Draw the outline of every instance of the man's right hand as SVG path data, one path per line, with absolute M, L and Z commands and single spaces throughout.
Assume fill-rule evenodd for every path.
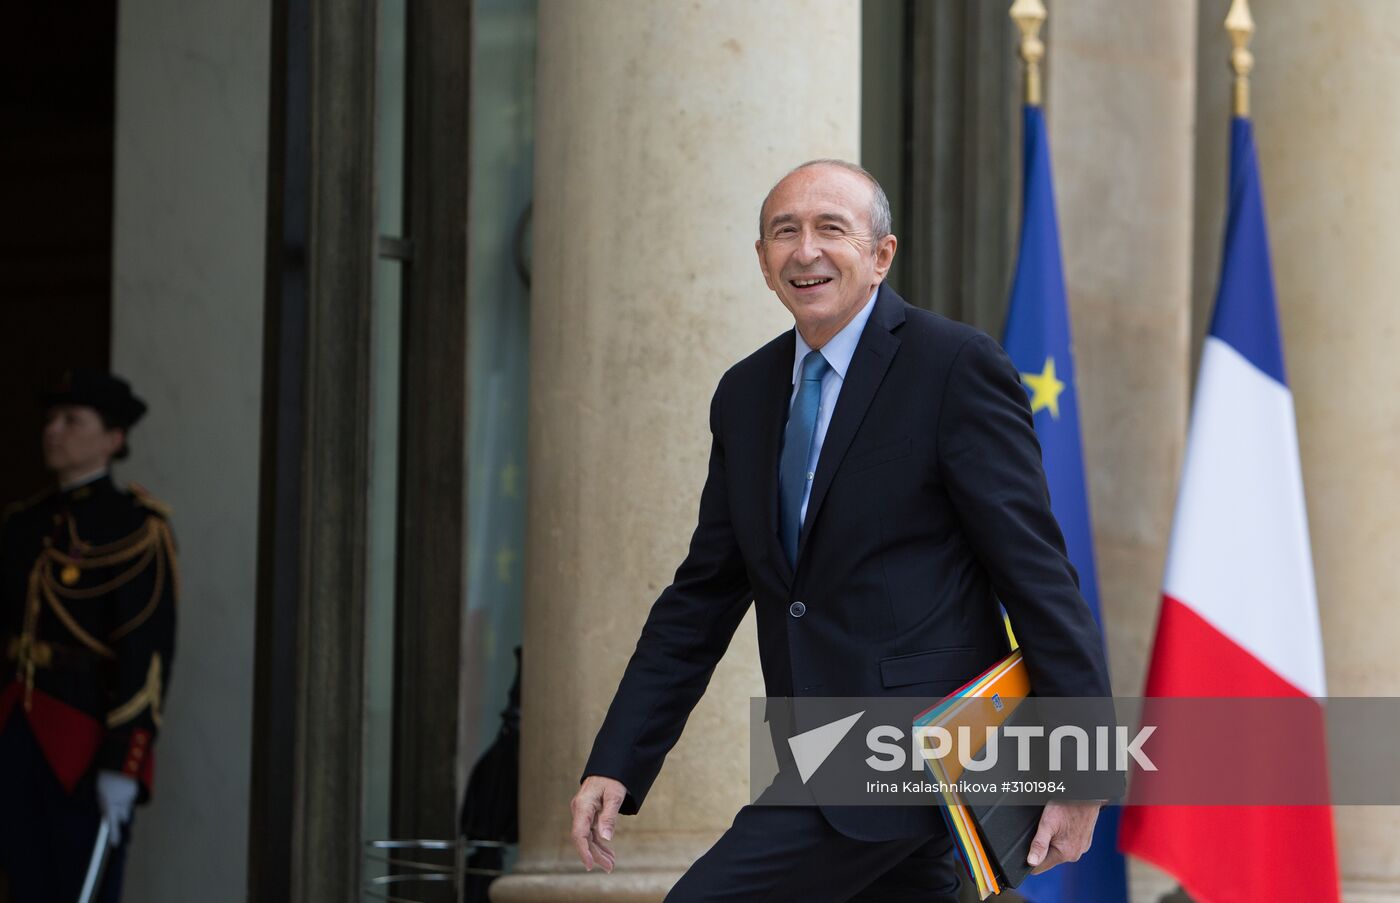
M 582 862 L 590 872 L 597 863 L 609 874 L 615 866 L 615 855 L 610 846 L 620 808 L 627 794 L 626 789 L 622 783 L 614 779 L 596 775 L 587 776 L 571 802 L 572 824 L 571 837 Z

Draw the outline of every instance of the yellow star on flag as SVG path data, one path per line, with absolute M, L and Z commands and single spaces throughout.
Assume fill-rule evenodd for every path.
M 1032 414 L 1048 408 L 1053 419 L 1058 419 L 1059 413 L 1058 402 L 1060 394 L 1065 390 L 1066 384 L 1057 378 L 1054 359 L 1048 356 L 1042 373 L 1021 373 L 1022 380 L 1032 392 L 1031 404 Z
M 510 585 L 513 581 L 513 566 L 517 556 L 514 550 L 508 545 L 503 545 L 498 549 L 495 559 L 498 583 Z
M 502 495 L 506 497 L 517 497 L 518 493 L 517 482 L 519 471 L 514 462 L 510 460 L 500 472 L 500 484 Z

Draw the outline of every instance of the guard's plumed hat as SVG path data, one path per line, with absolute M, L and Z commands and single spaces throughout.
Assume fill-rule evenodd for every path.
M 41 400 L 46 407 L 65 404 L 89 406 L 98 411 L 110 427 L 125 429 L 130 428 L 146 413 L 147 405 L 133 393 L 127 381 L 109 373 L 91 370 L 74 370 L 67 373 L 60 382 L 42 395 Z

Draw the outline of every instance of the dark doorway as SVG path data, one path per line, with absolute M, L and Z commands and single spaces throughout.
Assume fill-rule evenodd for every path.
M 1020 184 L 1020 85 L 1016 29 L 1004 5 L 971 0 L 863 0 L 862 162 L 889 192 L 899 248 L 889 280 L 907 301 L 999 335 L 1007 308 L 1015 258 Z
M 109 361 L 114 147 L 116 0 L 84 0 L 64 3 L 14 4 L 0 35 L 0 218 L 0 424 L 8 441 L 0 442 L 0 506 L 38 492 L 47 482 L 38 448 L 41 416 L 36 393 L 73 367 L 105 368 Z

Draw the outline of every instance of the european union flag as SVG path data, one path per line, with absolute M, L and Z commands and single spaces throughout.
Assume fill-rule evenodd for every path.
M 1028 104 L 1024 109 L 1024 198 L 1018 262 L 1003 343 L 1028 391 L 1051 497 L 1052 509 L 1065 536 L 1069 556 L 1079 575 L 1081 591 L 1097 621 L 1101 620 L 1083 456 L 1069 316 L 1060 249 L 1047 132 L 1041 107 Z M 1108 806 L 1101 811 L 1091 849 L 1076 863 L 1062 864 L 1046 874 L 1030 877 L 1017 891 L 1034 903 L 1111 903 L 1128 901 L 1125 859 L 1115 848 L 1120 809 Z

